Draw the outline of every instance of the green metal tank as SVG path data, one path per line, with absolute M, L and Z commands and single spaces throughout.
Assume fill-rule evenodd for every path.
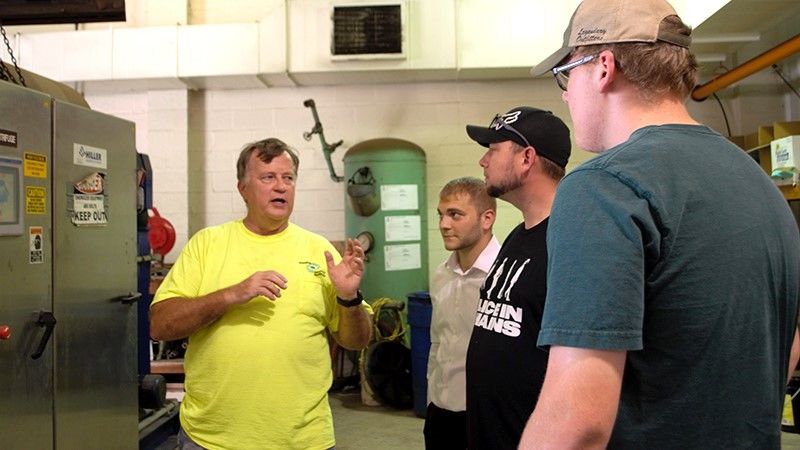
M 347 237 L 357 237 L 364 248 L 368 247 L 365 272 L 361 285 L 364 298 L 371 301 L 382 296 L 407 303 L 407 296 L 411 293 L 428 290 L 428 263 L 426 205 L 426 157 L 424 151 L 417 145 L 408 141 L 390 138 L 379 138 L 365 141 L 351 147 L 344 156 L 344 177 L 346 181 L 345 229 Z

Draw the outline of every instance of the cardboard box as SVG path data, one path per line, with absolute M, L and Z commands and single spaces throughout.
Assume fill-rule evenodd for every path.
M 792 172 L 796 173 L 800 167 L 800 135 L 793 135 L 774 140 L 770 143 L 771 153 L 771 164 L 774 170 L 778 170 L 785 169 L 786 172 Z M 776 173 L 773 173 L 773 178 Z

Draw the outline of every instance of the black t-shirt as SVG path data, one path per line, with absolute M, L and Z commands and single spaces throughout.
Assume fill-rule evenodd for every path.
M 535 406 L 544 378 L 548 354 L 536 346 L 546 295 L 546 234 L 548 218 L 527 231 L 521 223 L 507 237 L 480 291 L 480 302 L 468 350 L 466 363 L 468 439 L 470 449 L 516 449 L 526 423 Z

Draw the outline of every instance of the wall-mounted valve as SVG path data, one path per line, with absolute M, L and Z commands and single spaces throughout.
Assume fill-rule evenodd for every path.
M 313 117 L 315 122 L 313 128 L 308 132 L 304 132 L 303 136 L 306 141 L 310 141 L 314 134 L 318 134 L 323 148 L 324 155 L 329 171 L 331 179 L 336 182 L 340 182 L 345 179 L 343 177 L 336 175 L 331 159 L 331 155 L 335 150 L 339 146 L 344 142 L 340 140 L 331 144 L 328 144 L 324 136 L 322 124 L 319 119 L 314 100 L 312 99 L 308 99 L 303 102 L 303 106 L 311 108 Z

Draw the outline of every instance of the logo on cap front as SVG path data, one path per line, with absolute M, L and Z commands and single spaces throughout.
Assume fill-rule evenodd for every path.
M 581 28 L 578 32 L 575 42 L 578 43 L 585 44 L 593 42 L 601 41 L 608 30 L 601 28 L 590 28 L 592 29 Z
M 501 115 L 502 122 L 509 124 L 515 123 L 518 119 L 522 111 L 514 111 Z M 503 127 L 503 123 L 499 121 L 494 121 L 489 127 L 499 131 Z

